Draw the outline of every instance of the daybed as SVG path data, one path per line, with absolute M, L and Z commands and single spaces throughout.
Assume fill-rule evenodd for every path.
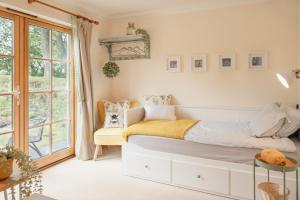
M 253 199 L 253 169 L 252 160 L 255 154 L 261 151 L 260 149 L 240 148 L 203 144 L 182 140 L 151 136 L 133 135 L 128 138 L 128 142 L 124 143 L 122 147 L 123 173 L 126 175 L 158 182 L 219 195 L 229 197 L 235 199 Z M 216 108 L 202 107 L 192 107 L 176 106 L 176 115 L 180 118 L 191 118 L 204 120 L 231 121 L 237 122 L 248 121 L 256 115 L 260 108 L 238 108 L 220 107 Z M 126 120 L 128 126 L 143 119 L 144 113 L 143 108 L 137 108 L 128 111 L 126 115 Z M 292 192 L 289 199 L 295 200 L 295 174 L 288 174 L 287 185 Z M 257 183 L 267 181 L 265 169 L 257 168 Z M 287 153 L 287 155 L 300 161 L 300 145 L 299 141 L 295 140 L 297 151 L 292 153 Z M 282 183 L 282 178 L 281 174 L 271 172 L 271 182 Z M 257 199 L 260 199 L 259 193 L 257 191 Z

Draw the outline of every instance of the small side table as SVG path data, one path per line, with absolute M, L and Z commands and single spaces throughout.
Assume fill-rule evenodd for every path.
M 286 157 L 296 165 L 292 167 L 290 167 L 274 165 L 269 164 L 264 162 L 259 159 L 261 157 L 259 152 L 259 154 L 256 154 L 255 157 L 253 167 L 253 173 L 254 191 L 254 200 L 256 200 L 256 167 L 261 167 L 268 170 L 267 171 L 268 178 L 267 179 L 269 183 L 270 181 L 270 170 L 273 171 L 278 171 L 283 173 L 283 190 L 284 200 L 286 200 L 286 194 L 285 196 L 286 186 L 286 172 L 296 172 L 296 200 L 299 200 L 298 185 L 298 165 L 297 161 L 289 157 Z

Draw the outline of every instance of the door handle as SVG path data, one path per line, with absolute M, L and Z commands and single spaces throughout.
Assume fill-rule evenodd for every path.
M 13 94 L 15 95 L 17 102 L 18 107 L 20 104 L 20 87 L 18 86 L 16 86 L 13 92 Z

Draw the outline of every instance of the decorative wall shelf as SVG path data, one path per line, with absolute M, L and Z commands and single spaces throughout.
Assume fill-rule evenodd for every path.
M 144 59 L 149 59 L 150 57 L 150 37 L 146 31 L 142 29 L 138 29 L 137 31 L 136 29 L 136 35 L 129 35 L 121 37 L 117 37 L 101 39 L 99 41 L 100 45 L 103 45 L 107 47 L 109 55 L 109 59 L 112 61 L 117 60 L 123 60 Z

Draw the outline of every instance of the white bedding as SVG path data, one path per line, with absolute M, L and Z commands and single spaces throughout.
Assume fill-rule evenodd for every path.
M 244 123 L 215 122 L 208 121 L 200 121 L 191 128 L 187 132 L 184 138 L 185 140 L 190 141 L 206 144 L 210 144 L 226 146 L 235 147 L 257 148 L 261 149 L 268 148 L 275 148 L 281 151 L 290 152 L 296 152 L 296 147 L 293 141 L 288 138 L 278 138 L 274 139 L 269 137 L 267 138 L 257 138 L 251 136 L 251 130 L 248 123 L 244 122 Z

